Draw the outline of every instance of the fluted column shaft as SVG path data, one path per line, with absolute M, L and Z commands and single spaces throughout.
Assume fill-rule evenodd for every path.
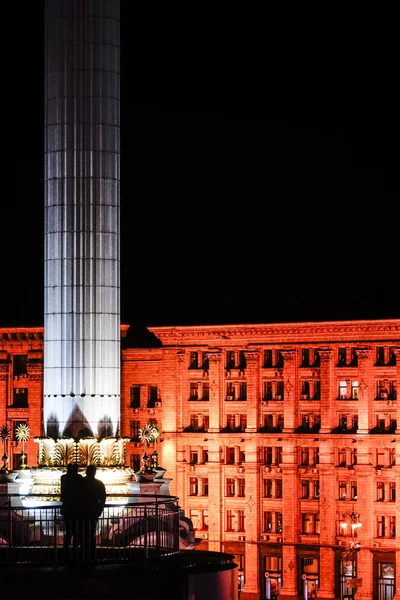
M 118 0 L 46 0 L 45 157 L 44 348 L 44 422 L 46 435 L 53 436 L 115 435 L 119 427 L 120 401 L 120 225 L 119 221 L 120 173 L 120 9 Z

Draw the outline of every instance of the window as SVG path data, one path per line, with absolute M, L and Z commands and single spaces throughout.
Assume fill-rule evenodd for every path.
M 266 350 L 264 350 L 264 365 L 263 363 L 264 368 L 272 368 L 273 366 L 273 361 L 272 350 L 270 349 Z
M 345 381 L 339 381 L 339 399 L 347 399 L 347 382 Z
M 240 351 L 239 354 L 239 369 L 241 370 L 245 370 L 247 366 L 247 363 L 245 353 L 244 351 Z
M 206 352 L 202 352 L 202 369 L 206 371 L 210 370 L 209 369 L 209 362 L 208 353 Z
M 197 496 L 198 494 L 198 479 L 194 477 L 191 477 L 190 480 L 190 486 L 189 484 L 190 494 L 192 496 Z
M 357 481 L 352 480 L 350 483 L 351 499 L 352 500 L 356 500 L 357 498 Z
M 283 400 L 284 398 L 284 382 L 282 381 L 278 381 L 276 384 L 276 399 Z
M 345 366 L 346 364 L 346 348 L 339 348 L 338 351 L 338 366 Z
M 156 386 L 149 386 L 148 389 L 148 399 L 147 408 L 154 408 L 155 404 L 158 400 L 158 387 Z
M 273 389 L 272 382 L 268 381 L 269 382 L 264 382 L 263 387 L 264 387 L 263 400 L 265 401 L 272 400 L 273 398 Z
M 230 510 L 232 509 L 226 511 L 226 531 L 244 531 L 245 529 L 244 522 L 245 518 L 243 510 Z
M 395 502 L 396 500 L 396 484 L 394 481 L 390 481 L 392 482 L 389 482 L 389 501 L 391 502 Z
M 272 498 L 272 479 L 265 479 L 263 480 L 264 494 L 264 498 Z
M 235 512 L 232 510 L 227 510 L 226 517 L 226 531 L 234 531 L 235 522 L 236 522 L 235 516 Z
M 141 456 L 138 454 L 130 454 L 129 460 L 130 464 L 130 467 L 133 471 L 135 473 L 139 472 L 141 468 Z
M 266 431 L 267 432 L 272 432 L 273 430 L 273 415 L 271 414 L 267 414 L 265 415 L 264 416 L 264 428 Z
M 317 381 L 314 381 L 314 394 L 313 398 L 314 400 L 318 400 L 320 399 L 321 391 L 321 383 L 319 380 L 315 380 Z
M 264 447 L 264 464 L 267 465 L 272 465 L 273 463 L 273 448 L 271 447 Z
M 229 497 L 233 497 L 235 494 L 235 480 L 232 478 L 227 478 L 226 483 L 226 496 Z
M 13 407 L 16 408 L 28 408 L 28 388 L 14 388 L 13 391 Z
M 389 519 L 389 524 L 390 536 L 391 538 L 395 538 L 396 536 L 396 517 L 394 516 L 390 516 Z
M 346 481 L 340 480 L 338 484 L 339 488 L 339 500 L 346 500 L 347 498 L 347 485 Z
M 281 350 L 277 350 L 276 357 L 276 367 L 279 368 L 283 368 L 284 366 L 284 360 L 283 355 Z
M 377 537 L 385 537 L 386 533 L 387 526 L 387 522 L 385 516 L 381 515 L 376 516 L 377 521 L 376 523 L 377 527 L 377 531 L 376 533 Z
M 320 480 L 316 479 L 314 481 L 313 479 L 314 485 L 314 496 L 317 500 L 320 496 L 320 486 L 319 481 Z
M 194 351 L 190 352 L 190 369 L 198 369 L 198 353 L 197 351 Z
M 376 359 L 375 366 L 382 366 L 385 364 L 384 355 L 384 347 L 377 347 L 376 350 Z
M 282 446 L 269 446 L 263 448 L 264 462 L 265 465 L 270 465 L 274 464 L 279 465 L 282 463 Z
M 378 448 L 376 451 L 376 467 L 382 467 L 386 466 L 386 450 L 381 448 Z
M 263 533 L 282 533 L 282 513 L 269 511 L 263 511 Z
M 13 376 L 16 377 L 26 376 L 27 374 L 27 358 L 28 358 L 26 354 L 17 354 L 13 356 Z
M 301 422 L 300 431 L 305 433 L 310 432 L 318 433 L 320 426 L 320 415 L 317 413 L 307 413 L 301 415 Z
M 245 480 L 244 478 L 240 478 L 237 480 L 238 486 L 238 496 L 241 497 L 245 497 Z
M 358 381 L 352 381 L 351 384 L 351 389 L 352 399 L 358 399 Z
M 301 465 L 304 466 L 308 466 L 309 464 L 309 448 L 307 447 L 301 447 Z
M 343 467 L 345 467 L 347 464 L 347 456 L 346 449 L 344 448 L 342 448 L 338 450 L 338 466 Z
M 208 496 L 208 478 L 202 478 L 201 483 L 202 481 L 202 493 L 201 491 L 202 496 Z
M 247 400 L 247 383 L 245 382 L 241 382 L 239 386 L 239 400 L 243 401 L 246 400 Z
M 351 349 L 351 357 L 350 366 L 354 367 L 357 366 L 358 366 L 358 357 L 356 352 L 355 349 Z
M 130 408 L 140 408 L 140 385 L 132 385 L 130 388 Z
M 235 387 L 233 383 L 229 383 L 227 384 L 226 395 L 226 399 L 227 401 L 231 401 L 235 400 Z
M 131 441 L 135 442 L 139 442 L 139 437 L 140 421 L 138 420 L 131 420 L 130 423 L 130 435 Z
M 302 533 L 308 535 L 312 535 L 319 534 L 319 513 L 302 513 Z
M 198 415 L 196 414 L 191 414 L 190 417 L 190 427 L 192 431 L 198 431 L 199 428 L 198 423 Z
M 193 401 L 198 400 L 198 383 L 194 382 L 191 382 L 190 385 L 190 394 L 189 399 Z
M 275 482 L 275 497 L 278 498 L 282 498 L 283 496 L 283 490 L 282 479 L 276 479 Z
M 340 415 L 339 418 L 339 429 L 341 433 L 346 433 L 347 431 L 347 416 L 345 415 Z
M 385 485 L 383 481 L 379 481 L 378 483 L 377 481 L 377 501 L 384 501 L 385 499 Z
M 302 382 L 301 393 L 301 399 L 308 399 L 310 395 L 310 385 L 309 381 L 304 381 Z
M 209 383 L 203 383 L 203 393 L 202 400 L 205 401 L 209 401 Z
M 301 498 L 302 497 L 304 499 L 308 499 L 310 496 L 310 482 L 307 480 L 303 480 L 305 479 L 301 480 L 302 494 Z
M 233 447 L 227 447 L 226 450 L 226 464 L 234 464 L 235 462 L 235 448 Z
M 314 360 L 313 367 L 320 367 L 320 355 L 318 351 L 319 350 L 314 350 Z
M 394 349 L 395 348 L 389 348 L 389 355 L 388 366 L 394 366 L 397 364 L 396 361 L 396 355 Z
M 305 349 L 303 348 L 301 352 L 302 352 L 301 367 L 309 367 L 310 365 L 310 353 L 309 349 Z
M 244 510 L 241 509 L 237 511 L 238 527 L 238 531 L 242 532 L 245 531 L 245 515 Z
M 196 449 L 191 449 L 190 452 L 190 464 L 198 464 L 198 455 L 199 457 L 198 450 Z
M 226 370 L 234 369 L 235 367 L 235 352 L 233 351 L 227 351 L 226 356 Z

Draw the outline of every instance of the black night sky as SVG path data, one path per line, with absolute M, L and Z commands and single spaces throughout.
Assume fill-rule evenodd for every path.
M 130 21 L 121 25 L 121 320 L 138 326 L 281 322 L 322 320 L 399 318 L 399 217 L 397 137 L 386 114 L 340 115 L 331 110 L 319 118 L 317 111 L 310 117 L 290 109 L 275 111 L 268 105 L 255 109 L 234 107 L 226 103 L 214 106 L 166 99 L 162 91 L 167 75 L 151 53 L 151 44 L 140 25 Z M 0 309 L 0 326 L 43 326 L 43 56 L 44 38 L 43 19 L 31 5 L 38 3 L 27 3 L 13 53 L 4 69 L 10 91 L 3 114 L 5 133 L 3 137 L 2 254 Z M 122 2 L 122 18 L 128 14 L 128 2 Z M 139 31 L 148 40 L 145 49 L 140 43 Z M 16 18 L 16 7 L 7 9 Z M 159 86 L 154 85 L 154 77 L 159 77 Z

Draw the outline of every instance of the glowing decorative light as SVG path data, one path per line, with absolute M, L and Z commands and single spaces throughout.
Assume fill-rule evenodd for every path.
M 25 423 L 21 423 L 17 426 L 16 430 L 16 434 L 17 440 L 22 442 L 21 463 L 21 469 L 25 469 L 27 465 L 26 465 L 25 461 L 26 457 L 26 453 L 24 451 L 24 443 L 28 440 L 29 436 L 29 428 L 27 424 Z
M 7 425 L 3 425 L 1 426 L 0 427 L 0 439 L 2 439 L 4 448 L 4 453 L 2 458 L 3 462 L 3 465 L 1 469 L 5 474 L 9 474 L 8 468 L 9 458 L 7 452 L 7 442 L 10 436 L 11 430 Z

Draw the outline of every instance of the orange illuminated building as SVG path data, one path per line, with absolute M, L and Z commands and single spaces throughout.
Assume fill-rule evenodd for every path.
M 139 348 L 130 343 L 129 326 L 121 326 L 121 436 L 128 436 L 127 464 L 138 472 L 143 451 L 139 443 L 139 429 L 151 420 L 160 424 L 159 462 L 171 479 L 170 493 L 179 496 L 182 509 L 192 521 L 201 542 L 196 548 L 233 553 L 239 566 L 241 600 L 273 598 L 312 598 L 315 589 L 319 599 L 400 600 L 400 585 L 396 576 L 400 568 L 398 491 L 400 487 L 399 409 L 397 392 L 400 375 L 400 319 L 385 320 L 206 326 L 149 327 L 157 343 Z M 29 424 L 30 438 L 25 444 L 28 466 L 36 466 L 37 445 L 33 437 L 43 435 L 43 328 L 0 328 L 0 425 L 7 424 L 13 433 L 21 421 Z M 21 445 L 12 434 L 8 450 L 12 470 L 20 467 Z

